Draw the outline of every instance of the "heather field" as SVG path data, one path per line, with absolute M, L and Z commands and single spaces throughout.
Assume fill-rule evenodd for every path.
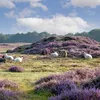
M 1 100 L 1 96 L 4 100 L 48 100 L 100 100 L 100 90 L 99 92 L 100 84 L 100 79 L 98 78 L 100 75 L 99 66 L 100 68 L 100 58 L 95 58 L 91 60 L 86 60 L 82 58 L 81 59 L 75 58 L 71 59 L 71 58 L 64 57 L 66 58 L 52 58 L 44 56 L 38 55 L 32 55 L 24 54 L 23 53 L 24 59 L 22 63 L 10 61 L 6 61 L 5 63 L 0 63 L 0 100 Z M 18 70 L 21 72 L 11 72 L 10 69 L 12 67 L 18 67 Z M 7 48 L 0 48 L 1 52 L 7 50 Z M 21 56 L 22 54 L 12 54 L 10 55 L 17 56 Z M 82 97 L 79 99 L 72 99 L 74 98 L 78 97 L 77 98 Z M 89 98 L 87 99 L 83 99 L 84 97 Z M 86 90 L 87 88 L 90 90 Z M 85 90 L 82 90 L 84 89 L 85 87 Z M 5 99 L 4 97 L 5 95 Z M 11 97 L 12 95 L 12 99 Z

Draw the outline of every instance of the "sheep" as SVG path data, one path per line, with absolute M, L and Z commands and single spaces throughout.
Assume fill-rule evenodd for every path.
M 49 54 L 53 57 L 58 57 L 60 55 L 56 52 Z
M 18 57 L 13 60 L 16 62 L 22 62 L 23 60 L 23 55 L 22 57 Z
M 10 60 L 14 60 L 14 57 L 7 54 L 6 55 L 5 53 L 4 58 Z
M 92 55 L 89 54 L 85 52 L 83 52 L 83 55 L 85 59 L 92 59 Z

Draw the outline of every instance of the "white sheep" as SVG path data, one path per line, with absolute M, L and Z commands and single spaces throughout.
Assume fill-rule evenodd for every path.
M 92 55 L 89 54 L 85 52 L 83 52 L 83 55 L 85 59 L 92 59 Z
M 7 54 L 6 55 L 5 53 L 4 58 L 10 60 L 14 60 L 14 57 Z
M 22 57 L 18 57 L 13 60 L 16 62 L 22 62 L 23 60 L 23 55 Z
M 60 55 L 56 52 L 49 54 L 53 57 L 58 57 Z

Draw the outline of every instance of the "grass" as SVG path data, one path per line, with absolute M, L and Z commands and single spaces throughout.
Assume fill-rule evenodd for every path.
M 24 57 L 24 59 L 22 63 L 14 62 L 7 61 L 6 63 L 0 63 L 0 80 L 5 79 L 7 79 L 15 82 L 19 84 L 20 88 L 20 90 L 24 91 L 24 96 L 22 100 L 48 100 L 48 96 L 49 97 L 52 95 L 47 91 L 41 91 L 36 93 L 35 91 L 34 93 L 34 82 L 43 77 L 46 76 L 53 74 L 57 74 L 59 73 L 66 72 L 66 71 L 78 68 L 82 68 L 89 67 L 91 68 L 100 67 L 100 58 L 95 59 L 91 60 L 78 59 L 62 58 L 51 58 L 53 59 L 46 58 L 45 60 L 45 57 L 38 55 L 23 55 Z M 15 73 L 10 72 L 6 71 L 12 66 L 20 66 L 24 68 L 25 70 L 24 72 L 20 73 L 15 72 Z M 22 56 L 19 54 L 12 54 L 15 56 Z

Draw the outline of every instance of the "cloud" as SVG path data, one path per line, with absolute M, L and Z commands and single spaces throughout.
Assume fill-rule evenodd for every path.
M 36 8 L 41 8 L 45 11 L 49 10 L 48 9 L 47 6 L 44 5 L 40 2 L 43 0 L 31 0 L 30 3 L 31 7 Z
M 31 7 L 36 8 L 41 8 L 45 11 L 49 10 L 48 9 L 47 6 L 42 3 L 43 0 L 0 0 L 0 7 L 12 8 L 16 7 L 16 3 L 23 3 L 28 2 L 29 3 Z
M 0 7 L 13 8 L 15 7 L 15 4 L 10 0 L 0 0 Z
M 74 17 L 78 15 L 79 14 L 75 11 L 77 10 L 73 10 L 72 12 L 67 15 L 73 17 Z
M 28 17 L 32 15 L 32 14 L 36 12 L 32 10 L 27 8 L 25 8 L 20 12 L 18 17 L 24 17 L 22 18 L 27 17 Z
M 27 8 L 25 8 L 20 12 L 16 12 L 12 10 L 12 11 L 5 13 L 4 14 L 6 17 L 11 18 L 20 18 L 29 17 L 34 13 L 36 12 L 32 10 Z
M 16 18 L 17 16 L 13 10 L 7 13 L 4 13 L 5 16 L 9 18 Z
M 68 17 L 61 15 L 56 15 L 51 18 L 34 18 L 36 17 L 32 18 L 19 18 L 17 19 L 17 23 L 19 27 L 24 28 L 28 31 L 34 31 L 41 32 L 46 31 L 50 33 L 62 34 L 66 34 L 72 32 L 72 33 L 81 32 L 86 30 L 90 28 L 89 24 L 81 18 L 79 17 Z
M 88 7 L 95 8 L 96 6 L 100 6 L 100 0 L 71 0 L 72 5 L 76 6 L 77 7 Z
M 29 2 L 31 0 L 11 0 L 14 2 Z
M 95 7 L 100 6 L 100 0 L 73 0 L 67 1 L 69 0 L 64 0 L 65 3 L 61 6 L 67 7 L 69 3 L 71 5 L 72 5 L 76 7 L 84 7 L 97 8 Z

